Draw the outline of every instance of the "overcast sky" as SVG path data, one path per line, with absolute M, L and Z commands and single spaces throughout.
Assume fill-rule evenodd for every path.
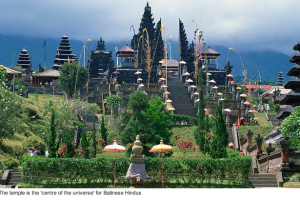
M 227 47 L 233 47 L 239 51 L 267 49 L 280 51 L 290 55 L 295 53 L 292 49 L 293 45 L 300 42 L 300 19 L 299 15 L 300 1 L 296 0 L 181 0 L 148 0 L 149 4 L 152 9 L 153 18 L 155 23 L 161 18 L 162 22 L 166 29 L 166 34 L 172 36 L 172 40 L 177 40 L 178 36 L 178 19 L 180 18 L 184 24 L 189 43 L 193 40 L 195 28 L 195 24 L 192 23 L 193 18 L 197 23 L 199 28 L 202 28 L 204 32 L 204 37 L 208 45 L 223 45 Z M 84 41 L 89 38 L 97 40 L 101 37 L 106 41 L 124 41 L 129 42 L 133 36 L 133 32 L 129 30 L 132 24 L 135 28 L 137 33 L 147 1 L 139 0 L 20 0 L 0 0 L 0 34 L 11 34 L 29 36 L 60 38 L 64 34 L 68 35 L 70 39 L 78 39 Z

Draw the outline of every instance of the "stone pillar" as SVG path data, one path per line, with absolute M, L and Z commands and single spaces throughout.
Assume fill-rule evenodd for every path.
M 290 144 L 287 140 L 283 140 L 279 142 L 279 145 L 281 149 L 281 166 L 284 167 L 289 167 L 289 160 L 288 151 Z
M 255 138 L 257 147 L 257 155 L 263 154 L 262 153 L 262 146 L 263 138 L 259 136 L 261 135 L 259 133 L 258 136 Z
M 247 141 L 249 147 L 252 143 L 252 140 L 253 132 L 249 129 L 246 135 L 247 135 Z

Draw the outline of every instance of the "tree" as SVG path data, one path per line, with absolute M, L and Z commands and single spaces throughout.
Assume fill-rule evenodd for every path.
M 82 148 L 83 152 L 84 150 L 83 157 L 87 159 L 89 158 L 89 141 L 87 139 L 87 135 L 86 131 L 83 131 L 83 132 L 80 143 L 81 143 Z
M 290 138 L 288 139 L 290 142 L 290 147 L 293 148 L 300 150 L 300 110 L 300 106 L 296 107 L 295 107 L 292 113 L 282 121 L 282 123 L 279 128 L 279 129 L 283 134 L 285 139 Z
M 107 139 L 108 135 L 107 132 L 107 128 L 105 127 L 104 116 L 103 114 L 102 116 L 101 124 L 100 129 L 101 137 L 104 141 L 106 145 L 107 143 Z
M 105 99 L 104 101 L 109 109 L 111 109 L 113 115 L 117 115 L 118 113 L 118 108 L 122 106 L 123 106 L 124 102 L 123 100 L 120 96 L 116 95 L 111 95 L 106 98 Z
M 193 41 L 192 41 L 188 48 L 187 53 L 188 54 L 186 60 L 183 61 L 186 61 L 187 65 L 187 71 L 190 73 L 194 71 L 195 70 L 194 65 L 194 56 L 195 58 L 194 53 L 195 45 Z
M 149 104 L 147 95 L 142 91 L 136 90 L 138 91 L 133 92 L 130 96 L 127 107 L 132 111 L 135 116 L 140 116 L 141 112 L 149 107 Z
M 91 139 L 92 139 L 92 145 L 91 154 L 91 158 L 95 158 L 96 156 L 96 137 L 97 131 L 96 126 L 95 115 L 93 118 L 93 127 Z
M 154 20 L 154 18 L 152 18 L 151 7 L 150 8 L 148 1 L 146 6 L 144 10 L 143 17 L 142 17 L 139 29 L 139 32 L 136 37 L 136 34 L 131 41 L 131 47 L 134 47 L 134 41 L 137 41 L 138 41 L 141 36 L 142 36 L 145 29 L 145 27 L 148 32 L 150 45 L 152 48 L 154 45 L 154 37 L 155 31 L 154 27 L 155 23 L 153 22 Z M 136 44 L 136 48 L 138 46 L 137 50 L 138 52 L 142 52 L 146 47 L 145 46 L 145 41 L 143 37 L 140 41 L 140 44 Z M 140 66 L 145 66 L 145 56 L 141 53 L 139 53 L 137 59 L 142 61 L 138 64 L 140 64 Z
M 184 26 L 180 18 L 179 19 L 179 41 L 180 49 L 179 47 L 180 52 L 179 57 L 180 60 L 187 61 L 189 56 L 188 53 L 188 44 L 187 37 L 185 31 Z
M 137 135 L 139 135 L 141 130 L 140 129 L 138 119 L 133 116 L 132 116 L 127 124 L 125 128 L 120 135 L 120 139 L 122 144 L 125 145 L 129 144 L 134 142 Z
M 222 102 L 220 100 L 216 108 L 215 115 L 215 133 L 213 134 L 210 151 L 210 156 L 215 159 L 216 158 L 226 158 L 227 156 L 226 145 L 227 147 L 228 141 L 228 135 L 224 118 L 222 112 L 222 107 L 223 109 Z
M 164 57 L 164 43 L 162 39 L 161 28 L 161 18 L 157 23 L 156 25 L 154 39 L 154 50 L 152 50 L 153 54 L 152 55 L 153 59 L 152 60 L 153 66 L 156 67 L 159 65 L 159 61 L 161 61 Z
M 149 140 L 144 142 L 149 143 L 159 143 L 160 139 L 163 139 L 164 143 L 168 144 L 172 135 L 171 129 L 172 125 L 172 121 L 171 112 L 166 110 L 166 105 L 164 104 L 163 103 L 161 99 L 156 97 L 157 98 L 152 98 L 150 99 L 150 103 L 148 108 L 142 111 L 142 114 L 146 120 L 146 125 L 145 123 L 141 130 L 146 130 L 146 126 L 150 128 L 151 129 L 147 129 L 152 132 L 144 132 L 147 133 Z M 152 135 L 153 136 L 149 137 L 148 136 Z
M 87 81 L 87 70 L 82 66 L 78 66 L 80 65 L 76 62 L 70 63 L 72 64 L 65 63 L 61 66 L 60 71 L 60 75 L 58 80 L 61 88 L 66 93 L 68 97 L 73 97 L 76 93 L 76 92 L 84 87 Z
M 199 146 L 200 150 L 205 153 L 205 149 L 204 148 L 206 142 L 205 135 L 206 137 L 206 133 L 205 128 L 206 130 L 205 121 L 205 114 L 204 107 L 203 82 L 203 78 L 201 68 L 199 68 L 198 73 L 198 90 L 199 96 L 198 115 L 198 126 L 196 134 L 195 132 L 194 134 L 196 142 Z
M 55 109 L 52 109 L 50 121 L 50 126 L 49 133 L 47 137 L 47 146 L 49 150 L 49 157 L 51 158 L 55 158 L 57 154 L 56 153 L 58 149 L 56 148 L 55 141 L 57 136 L 56 132 L 57 124 L 56 117 L 57 119 L 57 113 L 56 115 Z

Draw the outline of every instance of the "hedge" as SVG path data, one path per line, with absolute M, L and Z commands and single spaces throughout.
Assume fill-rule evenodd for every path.
M 23 182 L 30 183 L 37 183 L 42 184 L 42 182 L 47 183 L 68 183 L 72 184 L 87 183 L 111 182 L 113 178 L 114 164 L 114 158 L 100 158 L 86 159 L 64 158 L 60 159 L 35 157 L 27 157 L 22 159 L 23 173 Z M 251 163 L 251 157 L 232 157 L 234 158 L 219 159 L 203 158 L 191 159 L 179 158 L 175 159 L 169 158 L 164 158 L 164 168 L 165 182 L 203 183 L 204 182 L 209 183 L 212 181 L 221 181 L 228 180 L 234 183 L 244 183 L 248 181 L 248 174 L 250 173 Z M 161 177 L 161 158 L 146 158 L 145 161 L 146 171 L 148 176 L 146 181 L 160 181 Z M 129 182 L 124 177 L 130 164 L 130 158 L 116 158 L 116 173 L 117 181 L 122 182 Z

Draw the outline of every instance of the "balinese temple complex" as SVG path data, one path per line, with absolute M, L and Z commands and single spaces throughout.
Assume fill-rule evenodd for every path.
M 63 35 L 65 36 L 62 36 L 60 43 L 58 47 L 56 55 L 54 61 L 53 69 L 58 70 L 64 63 L 69 61 L 70 63 L 79 61 L 78 60 L 77 57 L 74 53 L 73 55 L 72 52 L 68 37 L 68 36 Z
M 295 63 L 295 65 L 291 67 L 289 71 L 287 73 L 288 76 L 294 77 L 290 80 L 285 84 L 284 83 L 284 88 L 288 89 L 292 90 L 284 96 L 280 99 L 279 98 L 279 103 L 282 105 L 286 105 L 285 109 L 282 110 L 278 113 L 277 118 L 282 120 L 286 117 L 290 115 L 294 108 L 295 107 L 300 105 L 300 53 L 296 53 L 290 60 L 291 63 Z M 296 51 L 300 51 L 300 43 L 299 43 L 295 45 L 293 49 Z
M 28 51 L 24 48 L 22 49 L 19 55 L 19 57 L 17 62 L 17 66 L 21 66 L 22 68 L 26 73 L 27 74 L 29 73 L 30 74 L 32 73 L 31 60 L 29 56 Z

